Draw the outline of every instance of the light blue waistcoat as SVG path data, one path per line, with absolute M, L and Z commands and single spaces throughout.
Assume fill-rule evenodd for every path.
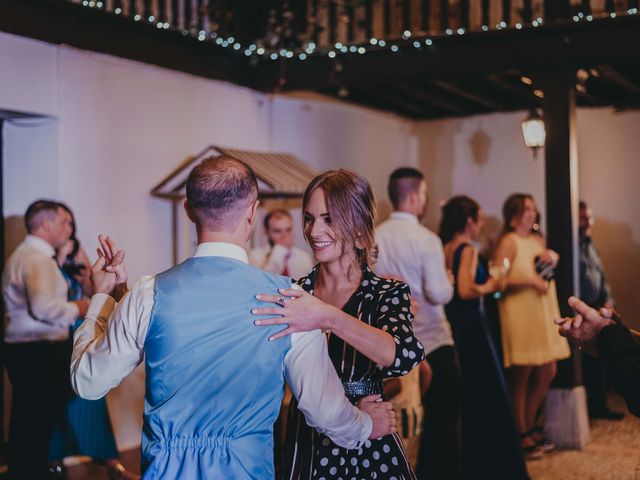
M 146 386 L 142 448 L 144 479 L 273 479 L 273 426 L 278 414 L 283 394 L 284 358 L 291 345 L 289 338 L 268 343 L 268 337 L 283 327 L 255 327 L 251 309 L 260 306 L 254 297 L 258 293 L 277 293 L 277 289 L 290 287 L 290 279 L 271 274 L 237 260 L 224 257 L 193 257 L 156 277 L 155 300 L 145 344 Z

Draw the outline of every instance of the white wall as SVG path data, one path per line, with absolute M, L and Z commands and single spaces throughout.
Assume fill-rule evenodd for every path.
M 279 97 L 274 100 L 274 115 L 272 139 L 274 149 L 290 152 L 304 159 L 318 170 L 344 168 L 353 170 L 369 179 L 377 198 L 381 217 L 385 218 L 389 211 L 389 204 L 386 192 L 388 175 L 399 166 L 418 166 L 417 136 L 415 134 L 415 123 L 392 114 L 377 112 L 373 110 L 334 101 Z
M 424 222 L 431 228 L 437 231 L 440 215 L 440 204 L 455 194 L 465 194 L 477 199 L 482 205 L 489 219 L 489 227 L 493 229 L 501 217 L 502 203 L 509 194 L 516 192 L 527 192 L 533 195 L 541 212 L 545 211 L 544 180 L 544 159 L 541 153 L 534 159 L 532 151 L 523 144 L 520 123 L 523 117 L 522 113 L 481 115 L 468 118 L 421 122 L 417 128 L 420 141 L 420 162 L 428 181 L 431 202 Z
M 151 198 L 149 190 L 189 156 L 212 144 L 245 149 L 286 151 L 295 153 L 319 169 L 346 167 L 366 174 L 378 192 L 384 191 L 387 174 L 396 163 L 417 162 L 411 123 L 391 115 L 383 115 L 368 109 L 341 106 L 310 100 L 303 101 L 272 97 L 242 88 L 134 62 L 0 33 L 0 65 L 12 67 L 0 69 L 0 109 L 51 115 L 57 134 L 57 151 L 47 155 L 26 155 L 26 145 L 44 151 L 44 136 L 20 137 L 24 132 L 7 131 L 5 152 L 9 151 L 12 167 L 5 170 L 6 193 L 12 212 L 22 212 L 36 196 L 56 196 L 71 206 L 76 216 L 79 237 L 91 255 L 98 232 L 110 233 L 125 248 L 131 278 L 165 269 L 171 265 L 171 208 L 168 202 Z M 129 448 L 139 443 L 143 386 L 141 371 L 137 371 L 108 398 L 120 448 Z M 29 169 L 13 168 L 13 158 L 22 161 L 20 156 L 32 158 Z M 28 190 L 17 188 L 17 178 L 29 178 Z

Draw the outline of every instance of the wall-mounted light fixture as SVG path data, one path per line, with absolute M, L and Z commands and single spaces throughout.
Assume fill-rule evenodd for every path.
M 544 147 L 545 143 L 546 134 L 544 122 L 542 118 L 536 109 L 530 111 L 528 116 L 522 123 L 522 128 L 524 140 L 527 147 L 532 148 L 534 152 L 534 157 L 537 153 L 537 148 Z

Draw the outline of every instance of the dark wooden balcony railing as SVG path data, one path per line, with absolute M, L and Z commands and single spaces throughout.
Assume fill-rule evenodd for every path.
M 640 0 L 378 0 L 68 0 L 67 1 L 128 18 L 135 22 L 144 22 L 156 25 L 158 29 L 177 30 L 203 41 L 212 41 L 219 45 L 248 55 L 293 56 L 324 52 L 333 55 L 362 52 L 362 48 L 392 48 L 392 42 L 411 43 L 411 39 L 453 35 L 494 30 L 535 28 L 546 24 L 562 22 L 580 22 L 638 14 Z

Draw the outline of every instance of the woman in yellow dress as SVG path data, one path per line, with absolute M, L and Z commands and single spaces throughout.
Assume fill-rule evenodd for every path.
M 553 450 L 555 446 L 544 437 L 541 428 L 535 426 L 536 414 L 544 399 L 556 372 L 556 361 L 569 357 L 570 352 L 567 341 L 558 335 L 553 319 L 560 318 L 557 295 L 554 280 L 545 280 L 536 269 L 536 263 L 554 268 L 560 258 L 556 253 L 546 248 L 544 239 L 533 231 L 537 213 L 533 197 L 527 194 L 513 194 L 503 204 L 504 232 L 493 256 L 493 261 L 498 264 L 509 262 L 510 268 L 506 276 L 507 288 L 504 295 L 498 302 L 501 328 L 504 364 L 507 369 L 507 381 L 517 425 L 521 432 L 523 448 L 529 459 L 540 458 L 544 452 Z

